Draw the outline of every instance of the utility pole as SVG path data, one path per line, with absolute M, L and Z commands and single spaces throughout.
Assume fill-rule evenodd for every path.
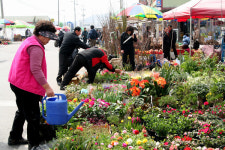
M 120 0 L 120 11 L 123 7 L 123 0 Z
M 74 25 L 76 28 L 76 5 L 75 7 L 76 3 L 75 5 L 75 0 L 74 1 Z
M 84 11 L 86 9 L 82 8 L 82 14 L 83 20 L 82 25 L 84 28 L 84 18 L 85 14 Z
M 2 0 L 0 0 L 1 2 L 1 18 L 4 19 L 4 13 L 3 8 L 3 4 Z
M 59 25 L 59 0 L 58 1 L 58 27 Z

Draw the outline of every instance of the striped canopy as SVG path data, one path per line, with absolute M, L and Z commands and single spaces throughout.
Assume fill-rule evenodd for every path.
M 138 3 L 136 4 L 131 6 L 127 8 L 122 10 L 122 11 L 117 14 L 117 16 L 125 16 L 123 15 L 130 17 L 137 17 L 152 18 L 162 18 L 162 12 L 161 12 L 155 8 L 151 7 Z

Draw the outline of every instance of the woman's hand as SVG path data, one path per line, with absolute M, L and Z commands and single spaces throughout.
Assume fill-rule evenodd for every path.
M 45 84 L 41 86 L 46 90 L 46 93 L 47 97 L 51 97 L 55 96 L 53 89 L 50 87 L 48 83 Z
M 124 52 L 124 50 L 121 50 L 121 54 L 125 53 Z

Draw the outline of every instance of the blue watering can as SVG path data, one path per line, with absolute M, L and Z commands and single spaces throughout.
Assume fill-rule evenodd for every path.
M 80 108 L 84 103 L 85 102 L 81 102 L 69 115 L 67 112 L 67 100 L 66 95 L 62 94 L 56 94 L 54 95 L 58 97 L 53 97 L 47 98 L 47 96 L 45 96 L 42 100 L 42 114 L 43 118 L 47 121 L 48 124 L 53 125 L 62 125 L 67 123 L 71 118 Z M 44 101 L 46 101 L 46 115 L 45 117 L 44 108 Z

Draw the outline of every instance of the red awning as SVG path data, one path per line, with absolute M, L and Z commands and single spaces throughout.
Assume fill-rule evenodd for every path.
M 191 12 L 191 16 L 193 16 L 193 18 L 225 18 L 225 0 L 201 0 L 201 1 L 196 4 L 196 5 L 192 7 Z
M 225 0 L 192 0 L 182 5 L 167 12 L 163 13 L 163 19 L 166 20 L 178 19 L 179 20 L 189 19 L 191 15 L 192 18 L 225 18 Z
M 163 14 L 163 19 L 165 20 L 180 19 L 189 19 L 190 17 L 190 11 L 193 6 L 197 4 L 200 0 L 194 0 L 190 1 L 171 10 L 164 13 Z

